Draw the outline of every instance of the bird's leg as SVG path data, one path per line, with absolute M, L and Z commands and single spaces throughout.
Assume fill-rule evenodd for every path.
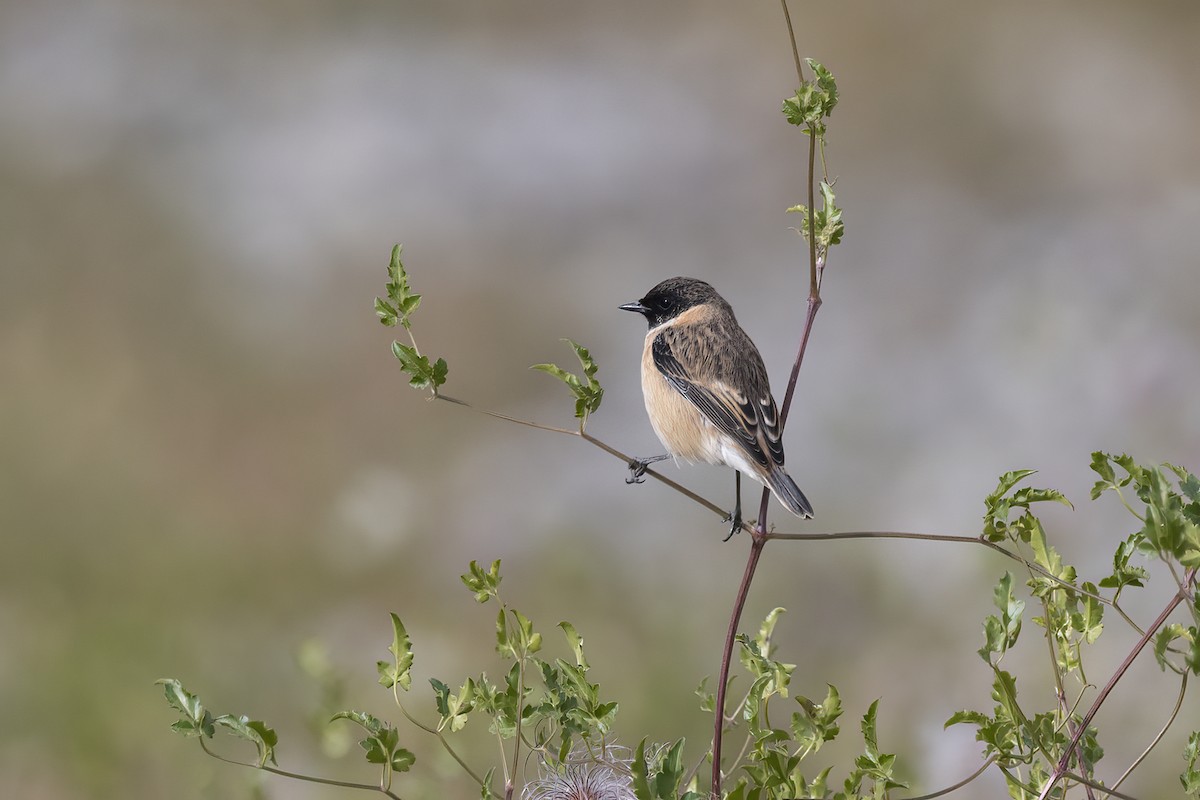
M 741 486 L 741 475 L 740 471 L 735 470 L 735 488 L 736 500 L 735 507 L 732 513 L 724 519 L 732 522 L 730 531 L 723 541 L 724 542 L 728 541 L 732 536 L 740 530 L 742 524 L 740 486 Z
M 661 455 L 643 458 L 636 458 L 629 462 L 627 466 L 630 472 L 630 476 L 624 481 L 628 484 L 639 484 L 644 482 L 644 475 L 647 469 L 650 464 L 665 460 L 672 457 L 668 454 Z

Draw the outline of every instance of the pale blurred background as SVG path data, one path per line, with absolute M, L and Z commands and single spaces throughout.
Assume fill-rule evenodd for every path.
M 554 623 L 569 618 L 586 637 L 595 677 L 620 704 L 621 740 L 689 738 L 689 758 L 702 754 L 710 723 L 691 690 L 718 667 L 720 641 L 748 547 L 705 511 L 654 483 L 629 488 L 622 464 L 581 442 L 500 423 L 409 391 L 370 308 L 396 241 L 425 301 L 415 320 L 419 344 L 450 362 L 449 393 L 508 414 L 571 426 L 571 399 L 530 363 L 574 361 L 561 336 L 590 346 L 608 394 L 589 430 L 631 454 L 658 452 L 642 408 L 636 365 L 645 325 L 615 307 L 679 273 L 709 279 L 734 304 L 782 392 L 800 330 L 807 284 L 804 249 L 783 209 L 803 200 L 804 140 L 777 110 L 796 79 L 776 3 L 196 2 L 8 0 L 0 12 L 0 797 L 23 798 L 334 798 L 354 793 L 269 779 L 213 761 L 167 729 L 173 718 L 153 680 L 176 675 L 214 709 L 260 716 L 280 729 L 282 767 L 370 783 L 375 775 L 356 755 L 330 762 L 305 727 L 321 693 L 295 664 L 300 644 L 316 638 L 348 683 L 344 703 L 399 719 L 373 672 L 390 639 L 387 612 L 401 613 L 417 645 L 415 710 L 429 718 L 428 676 L 456 684 L 495 663 L 492 609 L 477 607 L 457 579 L 470 559 L 504 559 L 503 594 L 559 645 Z M 1089 452 L 1101 448 L 1200 469 L 1200 6 L 1190 2 L 930 2 L 794 4 L 801 50 L 832 68 L 844 97 L 831 122 L 828 155 L 848 227 L 827 268 L 824 298 L 787 434 L 788 464 L 819 513 L 805 531 L 892 529 L 972 535 L 999 472 L 1030 466 L 1077 503 L 1043 515 L 1062 552 L 1095 581 L 1133 522 L 1112 498 L 1089 503 Z M 989 709 L 990 673 L 976 655 L 995 580 L 1010 565 L 972 546 L 857 541 L 770 546 L 748 604 L 744 628 L 784 605 L 781 658 L 798 664 L 794 691 L 820 697 L 829 681 L 843 692 L 845 756 L 859 747 L 857 718 L 880 696 L 881 735 L 920 794 L 961 779 L 980 763 L 971 728 L 941 725 L 958 708 Z M 1104 779 L 1117 776 L 1166 720 L 1176 689 L 1144 655 L 1101 714 Z M 1175 796 L 1183 739 L 1200 714 L 1193 696 L 1172 733 L 1123 790 L 1144 797 Z M 404 797 L 477 796 L 417 730 L 403 728 L 426 782 L 399 781 Z M 1044 651 L 1029 620 L 1023 650 L 1008 662 L 1033 708 L 1053 703 Z M 1088 672 L 1101 685 L 1134 640 L 1112 621 Z M 668 473 L 725 505 L 731 500 L 727 471 L 668 467 Z M 1162 583 L 1129 609 L 1148 622 L 1169 594 Z M 1004 793 L 993 777 L 962 796 Z M 482 772 L 495 752 L 471 751 Z

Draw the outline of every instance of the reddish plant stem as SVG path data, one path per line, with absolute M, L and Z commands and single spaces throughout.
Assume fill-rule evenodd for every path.
M 1188 596 L 1187 588 L 1196 580 L 1197 567 L 1189 570 L 1173 598 L 1146 631 L 1108 681 L 1084 716 L 1058 763 L 1054 772 L 1048 780 L 1040 793 L 1038 800 L 1046 800 L 1053 788 L 1068 770 L 1072 754 L 1095 715 L 1117 683 L 1121 679 L 1148 642 L 1165 623 L 1170 615 Z
M 720 677 L 716 691 L 712 759 L 711 797 L 717 800 L 721 797 L 722 776 L 721 761 L 722 740 L 725 718 L 724 712 L 731 656 L 740 618 L 756 568 L 767 539 L 756 529 L 752 536 L 751 548 L 741 583 L 739 587 L 726 636 L 720 672 Z
M 747 596 L 763 549 L 769 538 L 767 531 L 767 516 L 770 493 L 764 486 L 757 523 L 752 533 L 751 549 L 735 601 L 724 644 L 715 701 L 711 794 L 713 800 L 720 800 L 722 784 L 721 758 L 725 711 L 726 690 L 734 643 Z M 794 394 L 799 372 L 805 353 L 815 315 L 821 304 L 820 284 L 823 265 L 818 258 L 815 235 L 815 165 L 817 133 L 810 125 L 808 130 L 809 142 L 807 165 L 808 232 L 810 289 L 803 332 L 780 411 L 779 430 L 783 432 Z M 797 75 L 800 85 L 805 82 L 795 35 L 786 0 L 780 0 L 791 40 Z

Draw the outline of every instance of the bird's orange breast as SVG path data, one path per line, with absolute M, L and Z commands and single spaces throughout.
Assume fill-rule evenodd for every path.
M 658 334 L 656 329 L 648 335 L 642 357 L 641 372 L 643 393 L 648 416 L 657 436 L 673 457 L 687 461 L 718 464 L 723 463 L 717 431 L 699 409 L 668 383 L 654 363 L 651 347 L 654 337 Z

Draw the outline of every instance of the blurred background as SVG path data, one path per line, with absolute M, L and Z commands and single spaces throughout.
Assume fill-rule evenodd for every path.
M 574 361 L 561 336 L 589 345 L 608 394 L 589 431 L 624 451 L 647 456 L 660 448 L 643 414 L 637 365 L 645 324 L 615 308 L 676 273 L 708 279 L 733 303 L 782 393 L 800 332 L 807 289 L 806 250 L 783 209 L 804 200 L 805 139 L 778 112 L 796 81 L 785 27 L 776 3 L 355 2 L 46 1 L 0 3 L 0 796 L 27 798 L 349 797 L 349 792 L 261 777 L 214 761 L 167 729 L 173 718 L 153 680 L 177 676 L 212 709 L 261 717 L 280 730 L 282 767 L 351 780 L 375 780 L 356 754 L 332 761 L 308 730 L 326 695 L 398 719 L 374 672 L 390 641 L 389 610 L 402 615 L 417 646 L 414 712 L 433 716 L 426 682 L 495 670 L 493 609 L 478 607 L 458 579 L 470 560 L 504 559 L 502 594 L 560 646 L 554 624 L 568 618 L 585 635 L 596 679 L 621 706 L 617 728 L 624 744 L 688 736 L 690 759 L 702 755 L 711 725 L 691 690 L 718 667 L 720 643 L 749 546 L 701 508 L 654 483 L 627 487 L 623 464 L 582 442 L 498 422 L 410 391 L 371 308 L 395 241 L 425 302 L 414 320 L 421 348 L 450 362 L 448 393 L 506 414 L 571 427 L 572 401 L 560 385 L 528 364 Z M 789 468 L 818 510 L 805 532 L 884 529 L 972 535 L 999 473 L 1029 466 L 1076 503 L 1042 514 L 1061 552 L 1095 581 L 1135 522 L 1112 497 L 1088 502 L 1090 451 L 1104 449 L 1200 469 L 1200 148 L 1200 5 L 1092 0 L 979 4 L 928 2 L 793 4 L 801 51 L 832 68 L 842 93 L 826 151 L 846 220 L 845 242 L 834 250 L 786 441 Z M 744 628 L 783 605 L 780 658 L 798 664 L 793 691 L 819 698 L 835 682 L 846 706 L 844 745 L 817 766 L 858 750 L 857 719 L 878 696 L 883 747 L 897 751 L 916 794 L 954 783 L 980 763 L 971 727 L 941 728 L 961 708 L 989 709 L 990 672 L 976 655 L 995 580 L 1011 565 L 970 546 L 880 541 L 772 544 L 749 598 Z M 1176 689 L 1144 655 L 1100 714 L 1105 780 L 1120 774 L 1168 717 Z M 1175 796 L 1183 742 L 1200 709 L 1192 696 L 1169 736 L 1123 789 L 1138 796 Z M 421 777 L 396 784 L 404 797 L 477 796 L 452 763 L 406 726 Z M 1023 648 L 1007 662 L 1033 705 L 1053 705 L 1045 653 L 1030 622 Z M 1115 621 L 1088 662 L 1090 681 L 1102 685 L 1135 639 Z M 667 473 L 724 505 L 732 500 L 728 471 L 667 466 Z M 1164 584 L 1128 599 L 1134 617 L 1149 622 L 1170 594 Z M 1001 783 L 985 777 L 964 796 L 998 795 Z M 495 748 L 471 751 L 482 772 Z M 780 529 L 801 529 L 773 505 Z

